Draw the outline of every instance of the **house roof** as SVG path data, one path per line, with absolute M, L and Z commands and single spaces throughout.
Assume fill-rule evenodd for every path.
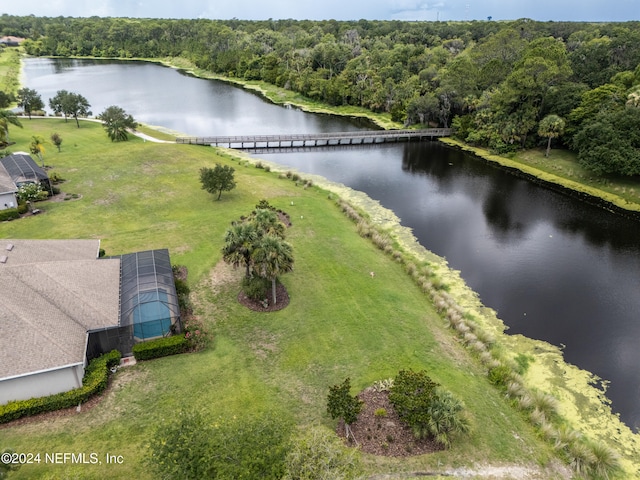
M 0 37 L 0 43 L 3 43 L 9 45 L 18 45 L 22 43 L 25 39 L 25 38 L 13 36 L 4 36 Z
M 118 325 L 120 262 L 118 258 L 97 261 L 99 240 L 0 240 L 0 291 L 4 300 L 0 305 L 0 379 L 84 362 L 87 330 Z M 2 257 L 6 257 L 5 263 L 1 263 Z M 12 245 L 11 250 L 7 250 L 7 245 Z
M 48 179 L 46 172 L 36 164 L 34 160 L 26 153 L 22 152 L 19 152 L 0 159 L 0 163 L 6 171 L 14 184 L 18 184 L 19 182 L 30 181 L 35 182 Z
M 2 164 L 0 164 L 0 194 L 10 193 L 14 193 L 18 190 L 15 184 L 12 180 L 10 176 Z

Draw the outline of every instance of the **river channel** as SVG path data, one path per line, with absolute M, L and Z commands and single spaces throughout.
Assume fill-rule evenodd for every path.
M 597 375 L 608 383 L 607 395 L 612 401 L 612 408 L 636 433 L 640 427 L 640 223 L 537 185 L 489 165 L 469 155 L 432 141 L 259 154 L 262 158 L 321 176 L 366 193 L 397 214 L 424 247 L 443 257 L 480 296 L 484 304 L 496 310 L 511 332 L 518 333 L 563 347 L 566 360 Z M 36 59 L 25 60 L 23 84 L 38 91 L 45 103 L 61 89 L 84 94 L 96 115 L 110 105 L 119 105 L 139 121 L 196 136 L 326 132 L 372 128 L 355 121 L 331 116 L 307 114 L 296 109 L 275 106 L 246 91 L 215 81 L 198 79 L 175 70 L 150 63 Z

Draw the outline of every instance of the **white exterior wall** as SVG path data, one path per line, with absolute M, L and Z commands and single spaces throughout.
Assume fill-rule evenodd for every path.
M 0 380 L 0 406 L 14 400 L 24 400 L 68 391 L 82 386 L 82 379 L 84 375 L 84 366 L 80 364 L 68 366 L 53 370 L 38 372 L 17 377 L 11 377 L 7 379 Z
M 12 192 L 8 192 L 6 193 L 0 193 L 0 210 L 11 208 L 17 208 L 17 200 L 15 194 Z

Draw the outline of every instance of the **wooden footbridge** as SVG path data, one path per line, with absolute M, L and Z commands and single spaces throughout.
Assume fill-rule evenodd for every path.
M 220 146 L 237 149 L 284 148 L 313 147 L 321 147 L 347 145 L 357 145 L 430 139 L 451 135 L 452 129 L 446 128 L 431 128 L 433 129 L 409 130 L 385 130 L 363 131 L 321 133 L 311 134 L 254 135 L 244 136 L 185 137 L 178 137 L 175 142 L 183 144 L 192 144 L 216 146 Z

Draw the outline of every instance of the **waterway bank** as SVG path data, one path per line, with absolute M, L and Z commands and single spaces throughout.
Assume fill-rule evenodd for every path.
M 297 172 L 303 178 L 334 194 L 368 215 L 371 223 L 398 243 L 416 265 L 428 264 L 438 282 L 446 287 L 447 294 L 467 318 L 471 318 L 481 330 L 496 338 L 496 348 L 507 362 L 517 362 L 517 358 L 529 358 L 530 363 L 523 377 L 524 383 L 529 390 L 548 393 L 559 401 L 558 412 L 571 428 L 578 430 L 586 437 L 611 446 L 619 453 L 628 478 L 640 478 L 635 461 L 640 455 L 640 435 L 636 434 L 613 413 L 606 395 L 606 386 L 595 375 L 566 362 L 561 348 L 542 341 L 535 340 L 519 335 L 508 335 L 506 326 L 493 310 L 483 305 L 477 293 L 466 284 L 459 271 L 452 269 L 445 259 L 428 250 L 418 242 L 410 228 L 401 225 L 401 221 L 396 214 L 362 192 L 351 189 L 342 184 L 330 181 L 321 176 Z M 259 161 L 276 173 L 295 172 L 295 170 L 263 159 L 257 160 L 234 150 L 222 149 L 229 157 L 254 164 Z
M 564 176 L 548 172 L 519 160 L 492 154 L 486 149 L 470 146 L 461 141 L 449 138 L 438 139 L 448 145 L 470 153 L 476 157 L 494 165 L 498 165 L 508 171 L 531 181 L 572 196 L 586 202 L 606 209 L 614 213 L 625 215 L 636 220 L 640 220 L 640 204 L 616 194 L 572 179 Z

